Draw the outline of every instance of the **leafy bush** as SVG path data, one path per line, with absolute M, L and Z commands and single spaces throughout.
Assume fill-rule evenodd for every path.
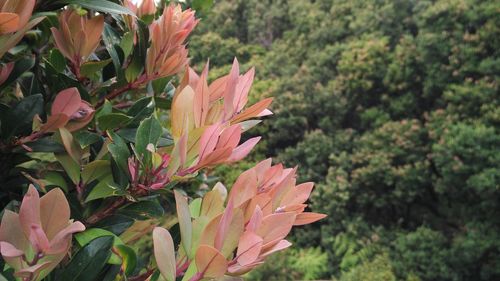
M 0 202 L 3 214 L 0 228 L 0 280 L 38 281 L 69 280 L 183 280 L 222 279 L 245 274 L 264 262 L 268 256 L 292 246 L 286 238 L 294 226 L 310 224 L 326 216 L 306 211 L 308 199 L 313 188 L 313 182 L 297 184 L 296 169 L 273 163 L 270 157 L 254 165 L 228 166 L 245 158 L 260 141 L 261 136 L 243 137 L 243 133 L 260 123 L 259 118 L 273 114 L 269 109 L 272 97 L 248 99 L 255 72 L 254 67 L 240 75 L 240 66 L 236 58 L 221 78 L 209 71 L 208 61 L 199 73 L 189 66 L 187 38 L 200 21 L 191 8 L 176 4 L 146 0 L 137 5 L 130 1 L 94 1 L 66 0 L 58 1 L 0 1 Z M 315 270 L 306 269 L 304 277 L 311 278 L 325 271 L 326 255 L 315 256 L 320 250 L 313 250 L 297 257 L 300 263 L 292 262 L 291 267 L 300 267 L 314 255 Z M 223 163 L 232 182 L 229 190 L 210 173 Z M 217 34 L 207 33 L 207 41 L 230 49 L 227 53 L 241 52 L 234 40 L 217 42 Z M 198 7 L 205 13 L 210 1 L 188 1 L 187 6 Z M 205 60 L 210 53 L 206 46 L 201 45 L 198 59 Z

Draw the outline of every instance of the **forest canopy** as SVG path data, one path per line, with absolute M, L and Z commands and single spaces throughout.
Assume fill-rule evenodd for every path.
M 327 218 L 294 235 L 293 242 L 300 247 L 277 257 L 249 278 L 267 280 L 335 278 L 339 280 L 500 280 L 500 105 L 500 5 L 499 1 L 461 0 L 410 1 L 402 0 L 319 0 L 315 1 L 255 0 L 218 1 L 202 18 L 202 23 L 192 39 L 192 63 L 201 67 L 209 52 L 214 73 L 224 73 L 230 66 L 232 54 L 237 53 L 244 67 L 256 65 L 256 83 L 252 91 L 259 97 L 275 96 L 272 108 L 275 115 L 252 133 L 269 135 L 252 156 L 257 159 L 273 156 L 301 168 L 300 181 L 318 181 L 312 200 L 312 209 L 328 214 Z M 217 169 L 222 178 L 234 179 L 237 174 L 233 166 Z M 239 163 L 241 171 L 250 164 Z

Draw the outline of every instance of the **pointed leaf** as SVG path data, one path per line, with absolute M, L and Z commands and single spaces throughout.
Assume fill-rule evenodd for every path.
M 298 214 L 294 223 L 295 226 L 309 224 L 317 221 L 326 217 L 328 215 L 323 214 L 308 212 L 303 212 L 305 213 Z
M 187 198 L 182 195 L 179 192 L 175 191 L 174 192 L 176 204 L 176 208 L 178 216 L 181 235 L 181 242 L 185 252 L 191 258 L 192 229 L 191 216 L 189 211 L 189 207 L 187 202 Z
M 203 277 L 210 278 L 218 278 L 224 276 L 228 265 L 226 260 L 222 254 L 214 248 L 206 245 L 200 245 L 197 251 L 195 260 L 198 271 Z

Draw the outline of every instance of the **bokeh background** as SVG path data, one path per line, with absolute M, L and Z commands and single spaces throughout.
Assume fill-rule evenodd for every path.
M 250 134 L 265 136 L 255 152 L 244 163 L 220 168 L 214 174 L 224 178 L 228 186 L 240 173 L 258 160 L 270 157 L 283 161 L 290 166 L 299 165 L 300 182 L 315 181 L 316 185 L 311 204 L 313 211 L 327 213 L 328 218 L 298 231 L 293 235 L 294 248 L 274 257 L 257 271 L 246 277 L 251 280 L 309 280 L 432 281 L 500 280 L 500 0 L 227 0 L 215 2 L 211 8 L 202 11 L 202 20 L 190 42 L 190 56 L 198 71 L 209 57 L 212 79 L 229 71 L 233 56 L 237 56 L 244 69 L 255 65 L 257 76 L 251 95 L 256 100 L 274 95 L 273 110 L 275 114 Z M 201 6 L 212 1 L 192 1 Z

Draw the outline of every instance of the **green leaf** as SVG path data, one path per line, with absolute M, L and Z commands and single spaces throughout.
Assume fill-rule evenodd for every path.
M 120 36 L 109 24 L 105 23 L 104 30 L 102 36 L 106 48 L 109 54 L 112 59 L 115 70 L 115 74 L 118 81 L 118 87 L 122 83 L 126 82 L 124 78 L 124 72 L 122 68 L 122 64 L 124 60 L 124 55 L 123 50 L 119 47 L 120 40 Z
M 122 14 L 126 14 L 130 15 L 135 16 L 135 14 L 124 6 L 105 0 L 63 0 L 59 2 L 70 4 L 74 4 L 79 5 L 87 9 L 99 11 L 105 13 L 118 14 L 118 15 Z
M 116 235 L 120 235 L 122 233 L 131 226 L 134 222 L 135 221 L 131 218 L 123 215 L 113 215 L 109 217 L 102 220 L 98 222 L 95 226 L 103 229 L 108 230 Z
M 107 100 L 106 99 L 102 107 L 96 112 L 95 117 L 96 120 L 102 116 L 109 114 L 111 114 L 113 110 L 113 105 Z
M 134 105 L 128 110 L 127 115 L 128 115 L 134 118 L 130 122 L 130 126 L 138 124 L 137 125 L 143 120 L 146 118 L 150 117 L 153 113 L 155 108 L 155 101 L 150 97 L 147 97 L 137 100 Z
M 125 57 L 128 57 L 132 51 L 134 46 L 134 33 L 132 32 L 126 32 L 123 36 L 121 41 L 120 43 L 120 47 L 122 48 Z
M 65 152 L 65 150 L 64 146 L 48 137 L 46 137 L 37 140 L 33 142 L 26 143 L 26 147 L 27 146 L 31 148 L 33 152 L 46 152 L 61 153 Z M 18 147 L 17 147 L 12 151 L 17 152 L 25 152 L 24 148 Z
M 69 155 L 65 154 L 55 154 L 56 159 L 57 159 L 63 168 L 66 172 L 68 176 L 72 181 L 74 184 L 78 184 L 80 180 L 80 165 L 73 160 Z
M 102 237 L 99 237 L 91 241 L 76 254 L 60 274 L 58 274 L 56 280 L 75 281 L 94 281 L 104 267 L 111 254 L 111 250 L 114 238 L 111 236 L 106 236 Z
M 52 49 L 50 52 L 48 60 L 52 67 L 59 73 L 64 71 L 66 67 L 66 60 L 59 50 L 57 49 Z
M 114 238 L 113 242 L 113 246 L 115 247 L 120 245 L 124 245 L 123 241 L 120 238 L 110 231 L 98 228 L 91 228 L 82 232 L 75 234 L 75 238 L 78 243 L 80 247 L 83 247 L 89 243 L 93 240 L 100 237 L 110 236 Z M 121 258 L 113 253 L 110 257 L 107 263 L 112 264 L 121 264 Z
M 74 134 L 74 136 L 82 148 L 84 148 L 97 142 L 101 140 L 102 138 L 99 134 L 93 133 L 83 130 Z
M 137 266 L 138 260 L 137 256 L 135 252 L 132 248 L 125 245 L 117 245 L 114 247 L 118 255 L 121 259 L 122 268 L 124 269 L 125 276 L 129 276 L 133 274 Z
M 196 199 L 192 201 L 189 205 L 189 208 L 191 215 L 192 218 L 197 218 L 200 214 L 202 199 L 200 198 L 196 198 Z
M 148 144 L 152 144 L 156 147 L 158 141 L 162 133 L 162 128 L 158 120 L 152 116 L 148 118 L 141 122 L 138 128 L 136 136 L 135 147 L 136 151 L 139 156 L 143 155 L 145 157 L 149 157 L 150 153 L 147 149 Z M 145 158 L 144 162 L 149 163 Z
M 15 81 L 23 74 L 27 71 L 31 69 L 35 64 L 35 58 L 33 57 L 26 57 L 16 61 L 15 65 L 12 71 L 6 81 L 3 82 L 0 86 L 0 92 L 7 86 L 11 83 Z
M 160 217 L 164 215 L 164 210 L 162 206 L 155 200 L 153 201 L 142 201 L 135 203 L 133 203 L 119 210 L 119 214 L 127 215 L 128 216 L 140 220 L 148 219 L 149 218 Z
M 45 174 L 45 178 L 43 180 L 47 187 L 48 186 L 52 186 L 59 187 L 65 191 L 66 192 L 68 192 L 68 188 L 67 183 L 63 176 L 58 172 L 53 171 L 49 171 Z
M 43 98 L 41 94 L 37 94 L 24 98 L 20 101 L 12 108 L 6 112 L 1 121 L 1 130 L 3 139 L 7 140 L 22 133 L 30 132 L 31 130 L 33 118 L 36 114 L 41 115 L 43 112 Z
M 106 59 L 108 60 L 95 61 L 87 62 L 82 65 L 80 69 L 81 74 L 85 77 L 90 77 L 94 75 L 96 73 L 100 71 L 113 60 L 111 59 Z
M 99 179 L 105 176 L 106 175 L 111 173 L 110 162 L 107 160 L 96 160 L 84 166 L 83 170 L 81 175 L 83 184 L 86 184 L 94 180 Z
M 93 240 L 97 238 L 106 236 L 110 236 L 115 238 L 114 245 L 122 245 L 124 244 L 121 239 L 111 232 L 110 231 L 98 228 L 89 228 L 82 232 L 75 234 L 75 239 L 78 243 L 80 247 L 83 247 L 88 244 Z
M 123 127 L 133 118 L 122 113 L 110 113 L 112 114 L 108 114 L 100 116 L 97 120 L 97 124 L 99 128 L 103 131 Z
M 166 92 L 165 90 L 167 85 L 171 80 L 171 78 L 169 77 L 163 77 L 153 80 L 151 83 L 152 89 L 155 94 L 160 94 Z
M 111 138 L 113 142 L 108 145 L 108 149 L 117 165 L 122 171 L 124 173 L 127 175 L 129 174 L 128 169 L 128 159 L 130 156 L 130 152 L 127 145 L 123 139 L 117 134 L 111 131 L 108 131 L 108 134 Z
M 134 143 L 137 130 L 137 128 L 125 128 L 118 130 L 116 133 L 120 136 L 125 140 L 129 142 Z
M 114 175 L 110 174 L 105 177 L 106 178 L 101 179 L 97 185 L 90 191 L 89 195 L 85 198 L 85 203 L 89 202 L 93 200 L 104 198 L 116 196 L 121 196 L 125 194 L 125 192 L 120 188 L 115 186 L 114 182 L 113 181 L 113 176 Z
M 144 69 L 147 51 L 148 43 L 148 26 L 144 22 L 139 19 L 135 22 L 137 23 L 137 44 L 133 45 L 134 49 L 132 55 L 131 63 L 128 66 L 125 72 L 125 76 L 128 82 L 132 82 L 136 80 L 141 73 L 142 73 Z

